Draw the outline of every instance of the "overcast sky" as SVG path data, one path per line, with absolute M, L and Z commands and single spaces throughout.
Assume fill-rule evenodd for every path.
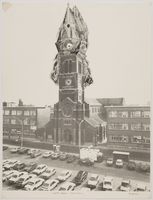
M 76 4 L 80 11 L 89 29 L 89 47 L 87 53 L 87 57 L 94 81 L 93 85 L 86 88 L 85 93 L 86 98 L 101 98 L 124 97 L 127 104 L 147 104 L 151 96 L 151 34 L 150 11 L 150 5 L 147 3 L 132 4 L 122 3 L 113 4 L 109 3 L 103 3 L 92 1 L 89 3 L 78 1 L 69 1 L 71 6 Z M 8 101 L 17 101 L 20 97 L 25 104 L 44 105 L 52 105 L 58 101 L 58 86 L 50 79 L 50 75 L 53 65 L 53 61 L 57 51 L 55 45 L 57 34 L 65 13 L 67 2 L 63 0 L 62 3 L 55 2 L 45 3 L 8 4 L 4 4 L 3 10 L 4 16 L 4 46 L 3 51 L 4 65 L 2 73 L 3 83 L 3 100 Z

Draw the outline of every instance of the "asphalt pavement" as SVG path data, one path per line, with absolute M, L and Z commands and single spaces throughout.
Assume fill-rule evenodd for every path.
M 140 182 L 148 187 L 150 187 L 149 181 L 150 177 L 150 176 L 146 174 L 142 174 L 135 171 L 129 171 L 125 168 L 120 169 L 113 167 L 107 167 L 105 163 L 106 162 L 99 163 L 95 163 L 94 167 L 80 166 L 76 161 L 73 163 L 67 163 L 66 161 L 54 160 L 50 159 L 52 158 L 44 158 L 41 156 L 34 158 L 29 158 L 31 157 L 25 154 L 21 155 L 17 153 L 10 153 L 9 149 L 4 151 L 3 152 L 3 159 L 14 159 L 22 161 L 26 163 L 33 161 L 39 164 L 45 164 L 49 167 L 53 167 L 56 168 L 57 173 L 52 177 L 52 179 L 56 178 L 56 177 L 62 170 L 67 169 L 72 171 L 72 176 L 66 181 L 71 181 L 75 176 L 79 170 L 81 170 L 88 171 L 89 175 L 89 177 L 91 173 L 98 174 L 100 178 L 100 180 L 102 180 L 104 176 L 109 176 L 113 177 L 114 181 L 113 182 L 113 188 L 115 191 L 119 187 L 121 182 L 123 178 L 126 179 L 130 179 L 132 184 L 134 188 L 136 184 Z M 5 183 L 3 185 L 3 190 L 17 190 L 12 186 L 10 186 Z M 78 187 L 74 190 L 78 190 L 85 185 L 86 185 L 87 180 L 86 180 Z M 58 190 L 61 185 L 60 185 L 54 190 Z M 42 150 L 41 149 L 42 153 L 46 151 L 47 150 Z

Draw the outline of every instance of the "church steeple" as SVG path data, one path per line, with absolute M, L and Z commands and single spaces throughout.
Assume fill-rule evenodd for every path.
M 87 25 L 86 25 L 80 12 L 76 6 L 75 6 L 71 9 L 68 4 L 67 6 L 65 15 L 61 25 L 59 29 L 58 37 L 56 43 L 55 42 L 58 52 L 58 53 L 56 57 L 53 70 L 51 74 L 51 77 L 55 83 L 59 84 L 59 73 L 61 66 L 60 59 L 61 61 L 62 56 L 73 55 L 71 54 L 76 55 L 80 58 L 82 63 L 83 63 L 83 74 L 84 78 L 83 85 L 85 86 L 90 85 L 93 81 L 90 74 L 90 70 L 88 67 L 88 62 L 86 59 L 86 53 L 88 46 L 88 30 Z

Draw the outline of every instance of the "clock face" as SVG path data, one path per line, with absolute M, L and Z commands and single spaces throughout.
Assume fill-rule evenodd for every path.
M 66 104 L 64 104 L 62 110 L 64 116 L 69 117 L 71 116 L 73 111 L 72 106 L 68 103 Z
M 66 79 L 65 81 L 65 85 L 68 86 L 70 86 L 72 82 L 72 80 L 70 79 Z

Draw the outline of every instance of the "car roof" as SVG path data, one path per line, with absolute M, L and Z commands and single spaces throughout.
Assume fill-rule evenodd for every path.
M 49 183 L 49 184 L 53 182 L 60 182 L 56 179 L 50 179 L 48 180 L 44 183 Z
M 122 159 L 118 159 L 115 161 L 124 161 Z
M 127 179 L 123 179 L 122 182 L 127 183 L 129 183 L 131 181 Z
M 91 177 L 95 178 L 99 175 L 95 174 L 91 174 L 90 178 Z
M 40 167 L 47 166 L 45 164 L 41 164 L 36 167 Z
M 138 188 L 146 189 L 146 185 L 142 184 L 143 183 L 138 183 L 137 185 L 137 189 Z
M 114 179 L 111 177 L 104 177 L 104 181 L 112 181 Z
M 74 186 L 75 184 L 71 182 L 66 182 L 60 187 L 63 187 Z

